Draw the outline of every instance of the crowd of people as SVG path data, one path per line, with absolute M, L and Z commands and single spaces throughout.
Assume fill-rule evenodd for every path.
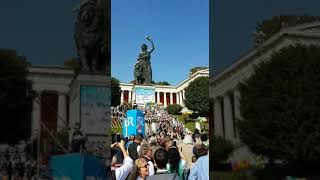
M 187 130 L 183 124 L 178 121 L 171 115 L 161 107 L 140 109 L 145 112 L 145 126 L 148 127 L 145 134 L 131 135 L 127 137 L 115 140 L 111 146 L 112 150 L 112 173 L 113 179 L 119 180 L 123 180 L 127 179 L 131 180 L 150 179 L 175 179 L 179 180 L 192 179 L 209 179 L 208 136 L 206 131 L 201 133 L 197 129 L 193 132 Z
M 21 153 L 16 153 L 12 154 L 8 153 L 6 153 L 1 156 L 0 161 L 0 179 L 3 180 L 31 180 L 36 179 L 37 164 L 36 160 L 31 157 Z
M 208 179 L 209 164 L 208 155 L 208 141 L 207 132 L 201 132 L 196 129 L 193 133 L 161 107 L 140 109 L 145 112 L 145 122 L 146 130 L 145 134 L 131 135 L 125 138 L 115 138 L 112 143 L 111 147 L 112 151 L 111 156 L 111 162 L 105 163 L 107 170 L 111 166 L 113 179 L 119 180 L 158 179 L 177 179 L 181 180 L 190 179 Z M 37 178 L 37 160 L 25 153 L 0 154 L 0 179 L 17 180 L 31 180 Z M 71 145 L 73 152 L 79 152 L 92 154 L 107 160 L 111 155 L 107 156 L 108 152 L 105 142 L 91 142 L 87 141 L 83 142 L 78 136 L 85 136 L 76 130 L 73 133 L 73 138 Z M 44 178 L 48 172 L 48 168 L 49 154 L 48 157 L 43 157 L 40 159 L 42 166 L 40 166 L 40 172 Z M 112 108 L 112 118 L 120 122 L 125 118 L 125 113 L 120 110 L 122 109 Z

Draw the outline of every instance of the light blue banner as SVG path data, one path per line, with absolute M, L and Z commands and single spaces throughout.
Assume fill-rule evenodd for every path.
M 125 137 L 132 135 L 142 134 L 144 136 L 145 129 L 144 124 L 145 124 L 144 119 L 144 115 L 143 111 L 139 110 L 128 110 L 126 114 L 127 116 L 127 117 L 122 123 L 122 136 Z
M 87 179 L 94 180 L 107 180 L 106 169 L 105 169 L 103 164 L 97 157 L 90 155 L 83 155 L 79 153 L 72 153 L 74 154 L 69 154 L 53 156 L 50 161 L 49 163 L 52 176 L 54 180 L 89 180 Z
M 81 115 L 81 125 L 82 129 L 84 129 L 86 133 L 91 134 L 106 134 L 107 123 L 110 118 L 111 97 L 111 93 L 110 88 L 105 87 L 101 86 L 87 86 L 82 85 L 81 88 Z
M 137 119 L 136 117 L 137 121 L 136 123 L 137 125 L 136 124 L 137 130 L 137 134 L 142 134 L 144 138 L 145 132 L 145 124 L 144 115 L 143 111 L 139 110 L 137 110 Z

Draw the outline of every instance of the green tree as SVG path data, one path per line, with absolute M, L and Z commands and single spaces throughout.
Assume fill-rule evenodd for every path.
M 202 66 L 199 66 L 191 68 L 189 72 L 189 76 L 193 75 L 195 73 L 200 70 L 207 69 L 208 69 L 208 67 Z
M 28 71 L 27 67 L 29 63 L 27 62 L 25 57 L 17 55 L 16 51 L 12 50 L 0 49 L 0 82 L 1 86 L 0 91 L 0 110 L 1 114 L 0 137 L 0 142 L 3 143 L 15 144 L 20 140 L 30 138 L 31 126 L 32 99 L 29 95 L 32 86 L 31 81 L 27 80 Z
M 169 85 L 171 84 L 166 81 L 161 81 L 154 83 L 158 85 L 162 85 L 171 86 Z
M 182 110 L 182 106 L 177 104 L 171 104 L 167 106 L 167 109 L 168 113 L 173 115 L 177 115 L 181 114 L 180 111 Z
M 121 90 L 120 85 L 120 81 L 114 77 L 111 77 L 111 105 L 114 107 L 118 106 L 119 104 L 120 106 Z
M 320 66 L 320 47 L 312 46 L 295 45 L 283 49 L 273 54 L 270 61 L 262 63 L 256 67 L 253 75 L 240 85 L 241 98 L 240 103 L 240 108 L 242 120 L 238 122 L 240 137 L 244 143 L 248 145 L 252 152 L 256 154 L 265 156 L 273 160 L 277 159 L 286 162 L 303 162 L 316 160 L 320 160 Z
M 195 79 L 195 80 L 191 82 L 185 90 L 185 100 L 184 102 L 186 107 L 191 110 L 196 111 L 197 111 L 200 116 L 204 116 L 206 117 L 208 116 L 209 108 L 209 78 L 207 77 L 199 77 Z
M 166 81 L 162 81 L 156 82 L 153 80 L 152 79 L 151 84 L 159 85 L 163 85 L 170 86 L 170 85 L 171 84 Z
M 253 35 L 254 39 L 254 46 L 256 47 L 258 46 L 274 35 L 281 30 L 281 28 L 298 25 L 301 24 L 320 20 L 320 17 L 314 16 L 302 15 L 282 15 L 278 16 L 275 16 L 270 19 L 264 20 L 257 25 L 256 30 Z

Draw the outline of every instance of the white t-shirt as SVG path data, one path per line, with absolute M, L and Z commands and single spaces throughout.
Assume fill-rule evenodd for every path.
M 123 165 L 115 170 L 116 178 L 116 180 L 125 180 L 126 178 L 129 174 L 133 166 L 133 160 L 129 157 L 125 157 L 123 161 Z

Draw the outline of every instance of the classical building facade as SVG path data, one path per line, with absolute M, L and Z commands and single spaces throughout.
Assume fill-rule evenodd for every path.
M 306 24 L 293 27 L 284 28 L 256 49 L 254 49 L 245 54 L 221 72 L 211 77 L 209 81 L 210 83 L 210 96 L 211 102 L 210 106 L 212 106 L 214 123 L 210 124 L 214 134 L 221 136 L 234 142 L 241 144 L 235 125 L 236 118 L 241 120 L 239 102 L 241 95 L 238 89 L 238 85 L 246 79 L 251 76 L 254 71 L 254 66 L 264 61 L 268 61 L 273 53 L 281 49 L 290 45 L 300 44 L 309 45 L 320 45 L 320 22 L 316 22 L 314 23 Z M 234 153 L 236 159 L 249 159 L 252 157 L 244 145 L 239 147 L 238 152 Z
M 58 131 L 63 128 L 68 127 L 72 127 L 76 121 L 75 119 L 79 119 L 79 111 L 75 110 L 71 105 L 75 95 L 73 89 L 75 78 L 75 73 L 72 68 L 58 67 L 47 67 L 33 66 L 29 68 L 29 72 L 28 79 L 32 81 L 32 87 L 35 92 L 37 92 L 37 96 L 33 103 L 32 120 L 32 138 L 36 138 L 41 122 L 51 131 Z M 203 76 L 209 76 L 209 71 L 206 69 L 197 72 L 186 79 L 177 86 L 156 86 L 156 101 L 165 105 L 172 104 L 179 104 L 183 105 L 184 94 L 184 90 L 195 78 Z M 122 90 L 121 103 L 133 101 L 132 92 L 133 84 L 127 84 L 121 83 L 120 85 Z
M 59 67 L 38 67 L 34 66 L 29 68 L 29 74 L 28 79 L 32 81 L 33 85 L 32 84 L 33 90 L 37 92 L 37 96 L 33 103 L 32 120 L 32 137 L 36 136 L 37 132 L 40 128 L 40 122 L 44 123 L 48 129 L 56 131 L 68 126 L 69 122 L 69 98 L 70 86 L 69 86 L 74 78 L 74 72 L 72 69 Z
M 209 75 L 209 69 L 204 69 L 196 72 L 176 86 L 155 85 L 155 100 L 157 104 L 161 104 L 165 106 L 169 105 L 170 104 L 178 104 L 184 106 L 185 93 L 185 89 L 189 84 L 191 82 L 195 79 L 199 77 L 205 76 L 208 77 Z M 120 83 L 121 93 L 121 104 L 125 103 L 129 103 L 133 102 L 135 98 L 134 95 L 133 90 L 134 84 Z
M 107 134 L 108 121 L 106 119 L 106 123 L 99 122 L 105 125 L 104 130 L 99 123 L 97 128 L 93 125 L 87 126 L 88 122 L 81 122 L 81 120 L 90 120 L 99 117 L 96 115 L 87 115 L 81 118 L 81 110 L 86 110 L 83 104 L 81 104 L 81 100 L 84 100 L 83 95 L 80 91 L 80 87 L 100 87 L 108 89 L 105 95 L 111 98 L 110 87 L 106 84 L 110 83 L 109 79 L 106 75 L 90 74 L 84 74 L 76 75 L 73 69 L 62 67 L 41 67 L 33 66 L 29 68 L 29 72 L 28 79 L 32 81 L 32 89 L 36 92 L 37 96 L 33 101 L 32 116 L 32 134 L 31 138 L 35 138 L 39 131 L 39 129 L 51 131 L 55 132 L 68 127 L 72 129 L 76 123 L 79 123 L 83 132 L 92 137 L 93 135 L 97 136 Z M 86 111 L 88 113 L 104 113 L 100 116 L 110 116 L 110 112 L 107 108 L 105 111 Z M 106 100 L 99 100 L 104 102 L 104 107 L 106 108 L 110 107 L 111 102 L 105 102 Z M 93 106 L 97 102 L 92 99 L 92 103 L 87 105 Z M 41 123 L 43 123 L 41 127 Z

